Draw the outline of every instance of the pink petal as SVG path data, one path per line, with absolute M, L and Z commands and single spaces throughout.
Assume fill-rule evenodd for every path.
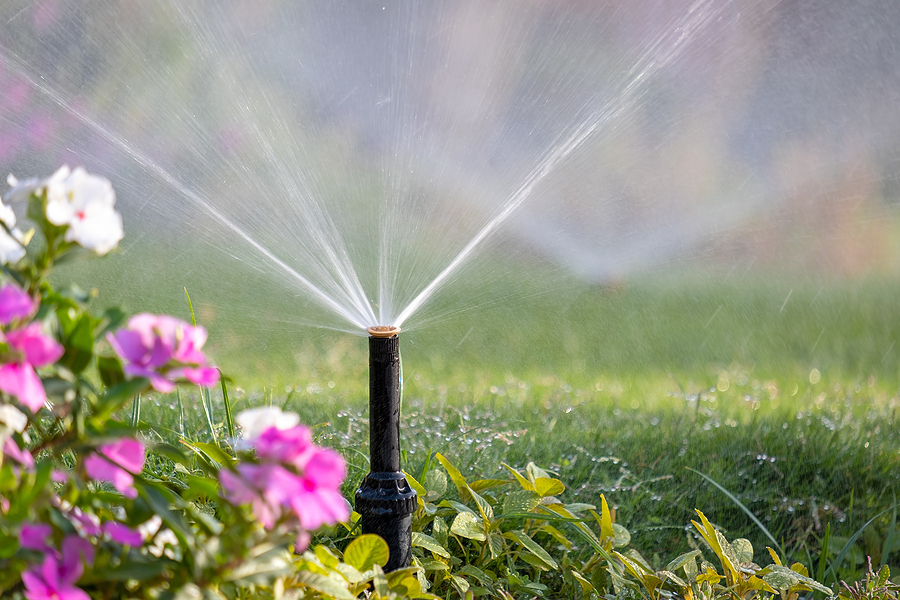
M 38 305 L 37 301 L 31 298 L 27 292 L 12 284 L 8 284 L 0 288 L 0 324 L 7 325 L 16 320 L 25 318 L 32 314 L 36 309 Z
M 183 377 L 195 384 L 203 386 L 211 386 L 218 382 L 220 374 L 217 368 L 213 367 L 200 367 L 196 368 L 190 367 L 186 367 L 180 370 Z
M 34 460 L 30 452 L 26 450 L 20 449 L 16 442 L 11 438 L 7 438 L 3 447 L 3 453 L 12 458 L 26 468 L 30 468 L 34 466 Z
M 270 427 L 263 431 L 259 437 L 254 443 L 256 447 L 258 456 L 263 459 L 286 463 L 292 463 L 309 450 L 313 448 L 310 431 L 307 427 L 300 425 L 287 429 L 279 429 L 275 427 Z
M 21 572 L 21 579 L 25 586 L 25 597 L 29 600 L 52 600 L 53 596 L 50 594 L 55 594 L 55 590 L 48 587 L 41 576 L 37 573 L 30 570 Z
M 219 472 L 219 479 L 225 493 L 225 498 L 231 502 L 237 504 L 249 504 L 257 498 L 258 494 L 244 479 L 231 471 L 227 470 L 223 470 Z
M 145 449 L 143 444 L 138 440 L 131 438 L 124 438 L 110 444 L 101 445 L 101 451 L 110 459 L 115 463 L 134 474 L 140 473 L 143 468 L 145 460 Z
M 135 547 L 140 547 L 143 542 L 143 538 L 139 532 L 123 524 L 116 522 L 108 522 L 103 525 L 103 531 L 112 540 L 120 544 Z
M 347 471 L 344 459 L 335 451 L 325 448 L 320 448 L 316 453 L 312 455 L 305 465 L 304 472 L 305 477 L 315 482 L 316 487 L 335 490 L 339 489 L 346 477 Z
M 68 516 L 75 528 L 81 535 L 88 536 L 100 536 L 101 530 L 99 518 L 95 514 L 89 513 L 85 513 L 78 507 L 74 507 Z
M 30 364 L 24 363 L 11 363 L 0 366 L 0 390 L 18 398 L 20 402 L 26 406 L 35 414 L 44 405 L 47 399 L 41 381 Z
M 88 476 L 94 479 L 101 480 L 111 481 L 114 487 L 125 496 L 132 499 L 137 498 L 137 492 L 133 485 L 133 477 L 125 470 L 111 464 L 108 460 L 95 455 L 91 455 L 85 459 L 85 468 Z
M 31 524 L 25 523 L 21 528 L 19 537 L 20 541 L 20 545 L 24 548 L 46 553 L 51 549 L 46 540 L 52 535 L 52 529 L 50 525 L 46 524 Z
M 8 332 L 6 336 L 9 346 L 24 354 L 26 361 L 37 368 L 54 362 L 63 355 L 64 349 L 58 342 L 42 332 L 41 323 L 32 323 L 25 328 Z
M 94 557 L 94 548 L 88 541 L 81 538 L 76 535 L 69 535 L 64 538 L 62 545 L 62 563 L 60 564 L 59 573 L 60 582 L 66 586 L 73 584 L 80 578 L 83 572 L 84 566 L 82 561 L 86 562 L 89 566 L 93 563 Z
M 142 338 L 137 332 L 125 329 L 121 329 L 114 334 L 111 333 L 107 334 L 107 339 L 113 348 L 116 354 L 126 362 L 142 362 L 147 355 L 149 347 L 144 345 Z

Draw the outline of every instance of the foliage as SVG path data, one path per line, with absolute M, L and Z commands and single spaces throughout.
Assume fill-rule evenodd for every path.
M 346 473 L 340 456 L 312 444 L 307 428 L 257 422 L 255 434 L 208 443 L 181 437 L 177 445 L 150 439 L 150 429 L 140 421 L 140 398 L 152 389 L 169 391 L 188 382 L 209 386 L 220 378 L 202 353 L 206 330 L 168 316 L 138 315 L 128 320 L 121 310 L 110 308 L 97 317 L 90 310 L 91 297 L 74 286 L 56 289 L 47 280 L 55 265 L 80 255 L 108 253 L 120 238 L 112 188 L 107 180 L 64 168 L 48 179 L 10 182 L 15 186 L 6 198 L 27 203 L 27 215 L 37 231 L 19 231 L 12 209 L 0 203 L 3 274 L 0 290 L 0 595 L 10 598 L 80 600 L 88 598 L 277 598 L 292 593 L 308 597 L 353 598 L 373 587 L 372 597 L 430 597 L 419 589 L 414 568 L 385 575 L 380 568 L 387 558 L 383 540 L 362 536 L 349 543 L 343 560 L 323 547 L 301 553 L 309 541 L 309 529 L 332 524 L 350 512 L 336 490 Z
M 119 223 L 108 181 L 65 168 L 50 178 L 17 184 L 10 196 L 27 202 L 27 215 L 37 231 L 22 233 L 8 208 L 0 205 L 4 265 L 0 295 L 0 593 L 9 598 L 76 600 L 95 598 L 213 599 L 230 598 L 314 598 L 351 600 L 355 598 L 647 598 L 798 599 L 802 593 L 833 594 L 797 562 L 786 568 L 778 551 L 767 549 L 771 564 L 760 568 L 748 539 L 728 540 L 702 511 L 692 523 L 703 545 L 662 564 L 631 547 L 631 532 L 616 521 L 616 512 L 601 493 L 596 504 L 562 501 L 567 488 L 558 474 L 530 462 L 521 470 L 502 462 L 499 477 L 470 480 L 443 454 L 430 452 L 418 476 L 406 475 L 419 496 L 412 524 L 413 565 L 387 573 L 388 545 L 375 535 L 359 535 L 356 522 L 326 532 L 310 547 L 311 531 L 344 520 L 350 511 L 336 490 L 347 474 L 341 456 L 317 446 L 297 416 L 269 405 L 233 415 L 225 381 L 221 382 L 228 436 L 220 436 L 213 421 L 209 387 L 220 378 L 201 350 L 207 336 L 204 328 L 168 316 L 140 315 L 128 319 L 124 312 L 111 307 L 95 317 L 90 308 L 91 296 L 74 287 L 56 288 L 47 280 L 56 265 L 76 256 L 108 253 L 122 235 L 116 231 L 100 234 L 79 220 L 99 203 L 102 224 Z M 174 440 L 162 436 L 141 421 L 141 398 L 152 390 L 174 391 L 182 410 L 181 434 Z M 886 566 L 875 575 L 870 566 L 865 581 L 842 585 L 837 595 L 844 600 L 897 598 Z M 181 388 L 197 384 L 211 442 L 185 435 Z M 864 526 L 839 554 L 841 560 Z M 82 197 L 99 189 L 102 198 Z M 747 514 L 752 512 L 726 491 Z
M 883 565 L 877 575 L 873 572 L 871 558 L 867 562 L 868 567 L 864 580 L 858 581 L 852 585 L 842 581 L 837 593 L 838 600 L 896 600 L 900 591 L 900 585 L 890 581 L 890 570 L 887 565 Z

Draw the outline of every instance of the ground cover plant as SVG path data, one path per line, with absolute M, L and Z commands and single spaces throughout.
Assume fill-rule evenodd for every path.
M 37 599 L 129 598 L 462 597 L 780 597 L 840 593 L 844 598 L 897 597 L 888 566 L 900 545 L 895 494 L 897 483 L 896 394 L 877 377 L 823 380 L 818 368 L 788 379 L 760 379 L 750 370 L 731 364 L 702 385 L 678 377 L 565 380 L 548 375 L 478 374 L 482 379 L 445 378 L 445 367 L 407 365 L 404 467 L 419 496 L 413 527 L 414 565 L 385 575 L 386 548 L 380 539 L 360 534 L 344 497 L 349 497 L 366 471 L 367 422 L 360 408 L 344 402 L 364 389 L 337 390 L 335 381 L 248 392 L 221 378 L 204 353 L 205 329 L 176 317 L 143 313 L 130 317 L 114 307 L 93 313 L 89 295 L 48 278 L 58 262 L 110 252 L 124 235 L 109 182 L 102 178 L 65 168 L 46 180 L 11 181 L 7 202 L 26 207 L 27 231 L 9 206 L 0 205 L 3 280 L 0 284 L 0 442 L 0 589 L 5 597 Z M 348 358 L 325 354 L 325 366 Z M 307 430 L 292 409 L 317 427 Z

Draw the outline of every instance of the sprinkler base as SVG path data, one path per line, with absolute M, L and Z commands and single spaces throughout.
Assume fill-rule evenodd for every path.
M 375 534 L 385 539 L 390 549 L 390 557 L 384 568 L 385 573 L 408 566 L 411 562 L 411 517 L 416 508 L 416 495 L 401 472 L 368 473 L 355 495 L 355 509 L 361 516 L 362 530 L 363 534 Z

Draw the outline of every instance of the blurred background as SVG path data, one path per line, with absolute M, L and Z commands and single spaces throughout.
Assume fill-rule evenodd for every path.
M 359 342 L 332 330 L 361 333 L 360 320 L 391 321 L 438 277 L 436 291 L 403 324 L 421 353 L 441 348 L 473 359 L 565 369 L 669 369 L 741 362 L 778 368 L 788 356 L 804 373 L 816 366 L 895 377 L 900 184 L 900 51 L 894 35 L 900 25 L 900 5 L 890 1 L 531 1 L 395 3 L 308 1 L 163 2 L 8 0 L 0 7 L 0 171 L 22 177 L 47 176 L 62 164 L 81 165 L 114 181 L 127 235 L 114 256 L 68 265 L 60 277 L 99 287 L 99 302 L 186 315 L 185 287 L 231 371 L 303 368 L 306 345 L 317 341 L 352 352 Z M 260 360 L 247 360 L 247 348 L 262 352 Z

